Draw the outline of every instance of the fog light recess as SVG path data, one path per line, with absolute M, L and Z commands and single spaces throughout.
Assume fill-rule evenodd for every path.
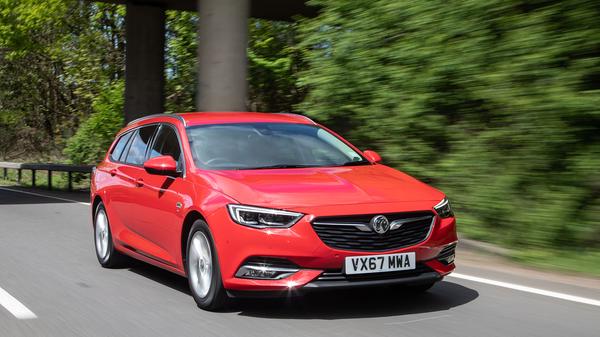
M 445 247 L 436 258 L 437 260 L 446 265 L 448 265 L 454 262 L 455 258 L 455 254 L 456 242 Z
M 239 278 L 253 279 L 274 280 L 283 279 L 299 271 L 299 267 L 287 260 L 274 258 L 252 258 L 243 263 L 236 273 L 235 276 Z

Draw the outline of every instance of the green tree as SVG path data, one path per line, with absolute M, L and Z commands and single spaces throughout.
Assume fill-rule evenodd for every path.
M 81 164 L 94 164 L 98 162 L 103 158 L 114 139 L 115 134 L 123 127 L 124 120 L 122 112 L 123 110 L 123 82 L 116 82 L 110 87 L 105 88 L 99 96 L 95 98 L 92 105 L 93 113 L 79 127 L 74 135 L 68 140 L 64 151 L 72 163 Z
M 299 42 L 297 30 L 297 24 L 288 22 L 279 22 L 257 19 L 251 19 L 249 24 L 248 63 L 248 79 L 249 83 L 248 104 L 249 110 L 255 111 L 276 112 L 293 111 L 295 105 L 303 100 L 305 93 L 304 89 L 297 84 L 297 73 L 305 67 Z M 197 78 L 196 59 L 198 42 L 196 36 L 198 17 L 196 13 L 191 12 L 169 11 L 167 15 L 166 56 L 166 111 L 171 112 L 195 111 L 195 94 L 197 90 Z
M 7 160 L 40 160 L 61 161 L 67 153 L 72 161 L 79 162 L 85 158 L 95 160 L 97 152 L 83 153 L 63 150 L 68 139 L 81 127 L 91 132 L 88 124 L 79 125 L 96 112 L 92 106 L 107 88 L 123 88 L 118 83 L 124 78 L 125 36 L 125 6 L 80 0 L 0 0 L 0 126 L 2 133 L 0 140 L 1 156 Z M 297 42 L 296 25 L 291 23 L 251 20 L 249 50 L 249 105 L 252 109 L 277 112 L 291 110 L 294 105 L 302 100 L 304 93 L 296 84 L 296 73 L 303 65 Z M 197 90 L 196 61 L 197 42 L 196 35 L 198 16 L 194 12 L 167 11 L 165 68 L 166 86 L 166 112 L 195 111 L 195 94 Z M 98 140 L 103 144 L 111 140 L 113 135 L 106 134 L 107 139 Z M 97 134 L 104 134 L 102 129 Z
M 62 150 L 66 140 L 72 135 L 80 120 L 85 119 L 91 112 L 91 102 L 107 84 L 123 76 L 124 34 L 123 7 L 110 4 L 96 4 L 87 1 L 61 0 L 42 1 L 38 0 L 0 0 L 0 112 L 1 120 L 11 120 L 12 124 L 6 127 L 7 131 L 15 134 L 16 139 L 1 137 L 0 141 L 7 159 L 16 158 L 23 160 L 55 160 L 62 157 Z
M 250 38 L 248 50 L 249 74 L 249 103 L 251 111 L 278 112 L 294 112 L 294 106 L 304 100 L 305 90 L 298 83 L 298 72 L 305 68 L 297 32 L 297 24 L 286 22 L 276 22 L 254 19 L 250 23 Z
M 309 89 L 307 99 L 298 106 L 312 117 L 329 124 L 363 146 L 371 146 L 382 152 L 385 162 L 443 188 L 458 207 L 461 231 L 472 236 L 515 246 L 553 248 L 600 247 L 600 81 L 600 8 L 595 1 L 576 0 L 531 2 L 488 0 L 446 1 L 344 0 L 313 0 L 312 4 L 322 6 L 323 12 L 318 18 L 304 21 L 302 29 L 309 67 L 300 77 L 301 83 Z
M 197 90 L 197 72 L 196 68 L 197 40 L 196 36 L 198 15 L 192 12 L 168 11 L 167 13 L 166 56 L 166 112 L 178 112 L 195 111 L 195 94 Z

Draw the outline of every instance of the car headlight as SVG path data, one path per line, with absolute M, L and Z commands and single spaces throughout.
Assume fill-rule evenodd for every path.
M 300 220 L 304 214 L 295 212 L 249 206 L 233 204 L 229 204 L 228 207 L 229 213 L 233 221 L 241 225 L 256 228 L 286 228 L 290 227 Z
M 447 198 L 445 198 L 437 204 L 434 208 L 440 218 L 447 218 L 452 217 L 455 215 L 454 214 L 449 201 Z

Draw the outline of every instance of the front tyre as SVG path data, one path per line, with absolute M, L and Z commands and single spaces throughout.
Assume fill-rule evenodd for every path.
M 186 270 L 189 286 L 193 297 L 199 307 L 206 310 L 215 311 L 224 308 L 228 299 L 226 292 L 223 286 L 218 259 L 210 231 L 206 222 L 197 219 L 192 226 L 187 241 L 187 249 Z
M 96 209 L 94 219 L 94 239 L 96 255 L 98 260 L 102 267 L 109 268 L 114 268 L 123 264 L 125 257 L 114 249 L 110 225 L 104 204 L 100 202 Z

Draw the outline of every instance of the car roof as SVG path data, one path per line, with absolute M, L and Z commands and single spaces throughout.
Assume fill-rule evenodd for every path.
M 290 113 L 272 113 L 250 112 L 189 112 L 187 113 L 165 114 L 157 114 L 142 117 L 131 122 L 127 125 L 126 129 L 130 129 L 137 126 L 147 124 L 161 122 L 171 122 L 175 119 L 179 120 L 185 126 L 191 126 L 213 124 L 246 123 L 258 123 L 262 122 L 283 123 L 310 124 L 317 124 L 306 116 Z

